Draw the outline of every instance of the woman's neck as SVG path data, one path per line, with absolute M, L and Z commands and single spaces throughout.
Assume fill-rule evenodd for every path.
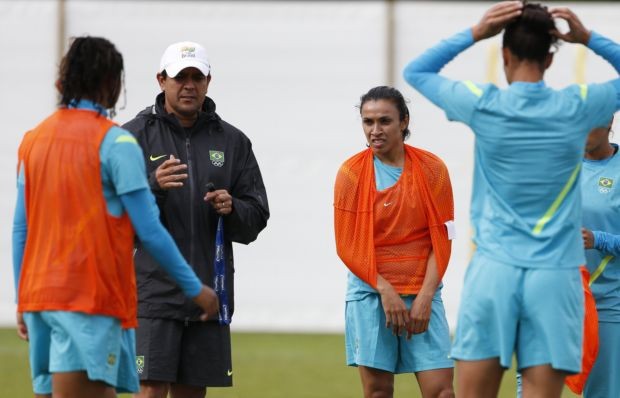
M 404 167 L 405 155 L 404 145 L 396 150 L 394 150 L 388 153 L 380 154 L 374 154 L 383 164 L 394 167 Z

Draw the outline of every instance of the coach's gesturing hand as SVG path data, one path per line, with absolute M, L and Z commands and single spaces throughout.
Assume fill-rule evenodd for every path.
M 391 327 L 394 334 L 399 335 L 405 331 L 409 322 L 409 312 L 405 303 L 390 283 L 384 279 L 381 275 L 377 275 L 377 290 L 380 295 L 383 308 L 385 314 L 386 322 L 385 326 L 389 328 Z
M 183 186 L 183 181 L 188 178 L 188 174 L 186 173 L 187 165 L 181 163 L 180 159 L 175 158 L 174 155 L 170 155 L 170 158 L 162 163 L 155 171 L 155 177 L 160 188 L 165 190 L 173 188 L 178 188 Z

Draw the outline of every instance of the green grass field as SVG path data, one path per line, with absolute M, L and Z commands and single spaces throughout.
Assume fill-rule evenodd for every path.
M 233 338 L 234 387 L 223 389 L 209 389 L 208 398 L 356 398 L 362 396 L 357 369 L 344 366 L 344 339 L 342 335 L 317 334 L 288 334 L 234 333 Z M 19 340 L 13 329 L 0 329 L 0 395 L 4 397 L 19 398 L 32 397 L 28 366 L 27 343 Z M 396 377 L 395 398 L 416 398 L 421 396 L 413 375 L 401 375 Z M 515 398 L 515 381 L 514 370 L 505 373 L 499 398 Z M 576 397 L 566 391 L 563 398 Z

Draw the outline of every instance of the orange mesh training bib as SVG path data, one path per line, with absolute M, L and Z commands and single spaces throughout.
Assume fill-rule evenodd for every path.
M 350 158 L 341 167 L 336 178 L 334 201 L 334 218 L 336 245 L 339 257 L 354 274 L 374 288 L 377 282 L 377 272 L 393 284 L 399 294 L 418 293 L 425 275 L 426 264 L 431 247 L 436 256 L 439 279 L 443 277 L 450 257 L 451 245 L 445 223 L 453 220 L 453 205 L 452 190 L 447 169 L 441 160 L 427 151 L 404 145 L 406 157 L 402 175 L 392 191 L 377 192 L 375 186 L 373 154 L 370 148 Z M 383 213 L 381 207 L 393 199 L 399 202 L 394 214 Z M 407 203 L 414 204 L 418 207 L 407 207 Z
M 409 169 L 406 165 L 401 176 L 395 185 L 385 190 L 376 192 L 374 208 L 374 240 L 377 271 L 385 279 L 400 293 L 416 293 L 422 285 L 426 272 L 428 258 L 432 245 L 425 210 L 418 190 L 407 191 L 403 186 L 413 184 L 411 173 L 404 172 Z
M 60 109 L 23 138 L 19 151 L 19 162 L 23 164 L 25 176 L 25 201 L 28 230 L 19 285 L 18 312 L 53 310 L 73 311 L 115 317 L 121 320 L 123 327 L 137 327 L 136 309 L 137 303 L 135 276 L 133 264 L 133 229 L 127 214 L 117 218 L 108 214 L 102 187 L 99 152 L 100 144 L 113 123 L 106 118 L 90 110 Z

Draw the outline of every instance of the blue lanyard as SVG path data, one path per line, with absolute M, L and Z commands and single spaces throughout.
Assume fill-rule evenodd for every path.
M 215 253 L 214 268 L 215 272 L 214 283 L 214 288 L 219 300 L 219 323 L 222 325 L 228 325 L 231 321 L 229 312 L 228 299 L 225 282 L 226 277 L 225 272 L 224 232 L 223 221 L 221 215 L 218 220 L 215 243 Z

